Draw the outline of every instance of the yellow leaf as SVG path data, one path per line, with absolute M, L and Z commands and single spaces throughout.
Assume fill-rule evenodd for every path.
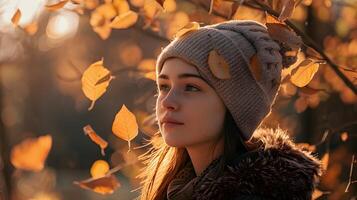
M 14 25 L 17 26 L 18 26 L 19 21 L 21 17 L 21 11 L 18 9 L 17 9 L 11 20 Z
M 92 166 L 90 170 L 91 176 L 94 178 L 99 178 L 104 177 L 109 170 L 110 168 L 108 163 L 104 160 L 99 160 L 95 161 L 92 165 Z
M 135 138 L 138 134 L 138 126 L 136 118 L 134 114 L 128 110 L 126 106 L 124 104 L 116 115 L 112 126 L 112 130 L 115 135 L 120 138 L 124 140 L 128 141 L 129 150 L 130 152 L 130 141 Z
M 132 11 L 128 11 L 128 12 L 122 14 L 114 18 L 112 22 L 110 23 L 110 27 L 112 28 L 119 29 L 123 29 L 128 28 L 136 23 L 137 19 L 138 19 L 138 15 L 137 13 Z
M 97 84 L 99 80 L 106 76 L 111 72 L 103 66 L 103 57 L 102 60 L 96 62 L 90 65 L 85 71 L 81 79 L 82 85 L 82 90 L 87 98 L 89 98 L 92 102 L 92 103 L 88 110 L 90 110 L 94 107 L 95 101 L 99 98 L 105 93 L 108 86 L 113 77 L 111 75 L 108 80 L 103 82 L 99 84 Z
M 83 129 L 86 135 L 88 135 L 92 141 L 98 145 L 101 149 L 101 153 L 104 157 L 105 153 L 104 150 L 108 145 L 108 143 L 98 135 L 96 133 L 92 128 L 90 125 L 86 125 Z
M 58 3 L 50 5 L 46 5 L 46 8 L 51 11 L 55 11 L 59 9 L 63 8 L 68 1 L 69 0 L 62 0 L 64 1 L 59 1 Z
M 290 79 L 293 84 L 299 87 L 303 87 L 307 85 L 312 79 L 319 68 L 319 64 L 309 59 L 307 59 L 300 63 L 298 67 L 295 68 L 292 72 L 291 78 Z
M 163 6 L 164 12 L 172 12 L 176 10 L 176 1 L 174 0 L 165 0 Z
M 199 23 L 195 22 L 190 22 L 186 25 L 175 34 L 175 37 L 181 37 L 187 33 L 192 31 L 195 30 L 199 29 L 200 26 Z
M 130 7 L 127 1 L 128 0 L 113 0 L 113 4 L 114 6 L 117 10 L 118 15 L 128 12 L 130 9 Z
M 115 190 L 121 186 L 117 179 L 114 175 L 108 175 L 110 176 L 105 176 L 100 178 L 94 179 L 92 178 L 87 180 L 76 182 L 78 181 L 74 181 L 74 184 L 78 185 L 82 188 L 94 191 L 94 192 L 105 195 L 108 194 L 112 194 L 114 191 Z
M 99 14 L 105 18 L 106 19 L 110 20 L 116 16 L 117 14 L 117 13 L 116 9 L 113 4 L 108 3 L 104 3 L 106 4 L 103 4 L 97 7 L 94 12 L 98 13 Z
M 11 151 L 10 156 L 11 163 L 17 168 L 20 169 L 32 171 L 40 171 L 44 168 L 44 164 L 52 145 L 52 139 L 51 135 L 44 135 L 46 136 L 41 136 L 37 138 L 29 138 L 14 146 Z
M 227 79 L 231 78 L 230 72 L 230 68 L 228 63 L 225 59 L 225 58 L 220 55 L 217 50 L 213 49 L 215 50 L 210 51 L 208 59 L 208 64 L 211 71 L 217 78 L 222 79 Z

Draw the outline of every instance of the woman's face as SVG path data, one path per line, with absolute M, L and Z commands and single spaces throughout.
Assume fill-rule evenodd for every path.
M 166 60 L 160 73 L 157 78 L 158 96 L 156 103 L 156 114 L 159 124 L 159 129 L 163 136 L 164 140 L 169 146 L 178 147 L 187 147 L 215 141 L 219 139 L 223 125 L 225 113 L 225 106 L 222 101 L 213 88 L 204 81 L 199 74 L 196 68 L 192 65 L 179 58 L 171 58 Z M 163 123 L 167 117 L 180 123 L 179 124 L 167 123 Z

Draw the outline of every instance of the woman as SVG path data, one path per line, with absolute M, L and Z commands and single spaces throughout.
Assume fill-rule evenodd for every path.
M 297 148 L 284 131 L 279 128 L 275 129 L 259 128 L 261 122 L 270 112 L 280 85 L 282 68 L 291 65 L 295 60 L 285 56 L 283 45 L 271 39 L 265 26 L 257 22 L 249 20 L 232 20 L 225 22 L 203 27 L 180 36 L 163 49 L 158 58 L 156 69 L 158 90 L 156 108 L 156 114 L 159 127 L 158 137 L 154 137 L 153 148 L 141 157 L 146 160 L 147 166 L 139 177 L 144 178 L 141 196 L 141 200 L 179 200 L 202 199 L 310 199 L 321 172 L 321 162 L 307 151 Z

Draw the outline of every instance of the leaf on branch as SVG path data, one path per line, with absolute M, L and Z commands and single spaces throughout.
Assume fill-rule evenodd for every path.
M 285 24 L 271 23 L 266 23 L 266 24 L 269 34 L 272 38 L 273 39 L 281 42 L 286 44 L 291 48 L 294 50 L 296 50 L 300 48 L 302 43 L 301 37 L 299 36 Z
M 11 20 L 14 26 L 18 26 L 18 24 L 20 20 L 21 16 L 21 12 L 20 9 L 17 9 L 15 13 L 12 17 Z
M 19 169 L 37 172 L 40 171 L 44 168 L 44 164 L 47 157 L 52 146 L 52 135 L 44 135 L 46 136 L 41 136 L 37 138 L 29 138 L 14 146 L 11 151 L 10 156 L 10 160 L 13 165 L 18 169 Z
M 92 178 L 82 181 L 74 181 L 73 183 L 81 187 L 81 188 L 91 190 L 97 193 L 105 195 L 110 194 L 112 194 L 115 190 L 121 186 L 120 182 L 119 182 L 115 176 L 116 175 L 109 174 L 111 175 L 106 175 L 106 176 L 94 179 Z
M 279 16 L 278 20 L 280 21 L 284 21 L 290 17 L 291 17 L 292 14 L 294 10 L 295 6 L 295 0 L 282 0 L 282 9 Z
M 87 126 L 83 127 L 83 130 L 86 136 L 87 134 L 91 140 L 98 145 L 101 149 L 101 153 L 104 157 L 105 153 L 104 150 L 108 145 L 108 143 L 102 138 L 98 135 L 96 133 L 92 128 L 91 125 L 85 125 Z
M 176 38 L 181 37 L 187 33 L 191 32 L 192 31 L 196 30 L 200 28 L 200 26 L 198 22 L 190 22 L 187 24 L 176 33 L 174 37 Z
M 64 7 L 68 1 L 69 0 L 62 0 L 64 1 L 59 1 L 58 3 L 50 5 L 46 5 L 45 7 L 50 11 L 55 11 Z
M 231 77 L 230 71 L 230 67 L 228 63 L 223 56 L 220 55 L 216 49 L 210 51 L 208 59 L 208 64 L 211 71 L 217 78 L 222 79 L 230 79 Z
M 82 90 L 87 98 L 91 100 L 92 101 L 91 106 L 87 109 L 90 110 L 94 107 L 95 101 L 101 97 L 106 91 L 107 87 L 108 87 L 110 82 L 113 78 L 113 76 L 110 76 L 110 78 L 99 84 L 97 84 L 100 80 L 107 76 L 110 71 L 103 66 L 103 57 L 102 60 L 96 62 L 92 64 L 87 68 L 83 74 L 81 79 L 82 85 Z
M 319 68 L 319 64 L 310 59 L 306 59 L 299 64 L 298 67 L 294 68 L 291 73 L 291 77 L 290 79 L 293 84 L 299 87 L 303 87 L 307 85 L 312 79 Z
M 128 141 L 129 152 L 131 150 L 131 146 L 130 141 L 135 138 L 138 134 L 138 126 L 136 118 L 134 114 L 128 110 L 126 106 L 123 104 L 121 108 L 117 114 L 116 115 L 114 121 L 112 125 L 112 130 L 114 134 L 115 135 L 120 138 L 124 140 Z
M 111 21 L 110 26 L 111 28 L 120 29 L 124 29 L 128 28 L 136 23 L 138 19 L 138 15 L 137 13 L 132 11 L 128 11 L 128 12 L 122 14 L 114 18 L 112 22 Z

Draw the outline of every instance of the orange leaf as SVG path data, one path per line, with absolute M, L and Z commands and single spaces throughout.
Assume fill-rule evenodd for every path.
M 44 164 L 52 145 L 52 139 L 51 135 L 44 135 L 46 136 L 41 136 L 37 138 L 29 138 L 14 146 L 11 151 L 10 156 L 11 163 L 17 168 L 20 169 L 32 171 L 40 171 L 44 168 Z
M 78 185 L 82 188 L 94 191 L 94 192 L 105 195 L 108 194 L 112 194 L 114 191 L 115 190 L 121 186 L 117 179 L 114 175 L 110 175 L 95 179 L 91 178 L 83 181 L 78 181 L 80 182 L 75 181 L 74 184 Z
M 86 125 L 83 129 L 86 135 L 88 135 L 92 141 L 98 145 L 101 149 L 101 153 L 104 157 L 105 153 L 104 150 L 108 145 L 108 143 L 98 135 L 96 133 L 92 128 L 90 125 Z
M 45 7 L 50 11 L 55 11 L 59 9 L 63 8 L 68 1 L 69 0 L 62 0 L 64 1 L 59 1 L 58 3 L 50 5 L 46 5 Z
M 230 72 L 230 68 L 228 63 L 225 59 L 225 58 L 220 55 L 217 50 L 213 49 L 215 50 L 210 51 L 208 59 L 208 64 L 211 71 L 217 78 L 222 79 L 227 79 L 231 78 Z
M 21 11 L 18 9 L 17 9 L 11 20 L 14 25 L 17 26 L 18 26 L 19 21 L 21 17 Z
M 111 28 L 120 29 L 124 29 L 128 28 L 136 23 L 137 19 L 138 19 L 138 15 L 137 13 L 132 11 L 128 11 L 128 12 L 122 14 L 114 18 L 112 22 L 111 21 L 110 26 Z
M 175 37 L 181 37 L 187 33 L 192 31 L 195 30 L 199 29 L 200 27 L 199 23 L 195 22 L 189 22 L 189 23 L 184 26 L 184 27 L 179 30 L 178 31 L 175 35 Z
M 82 85 L 82 91 L 84 92 L 85 96 L 91 100 L 92 100 L 92 103 L 88 110 L 90 110 L 94 107 L 95 101 L 99 98 L 105 93 L 108 86 L 113 77 L 112 75 L 108 80 L 107 80 L 98 84 L 98 81 L 102 80 L 103 78 L 107 76 L 110 71 L 103 66 L 103 57 L 102 60 L 96 62 L 92 64 L 87 68 L 83 74 L 81 79 Z
M 104 177 L 109 170 L 110 169 L 109 165 L 106 161 L 102 160 L 98 160 L 94 162 L 90 170 L 90 171 L 92 178 L 99 178 Z
M 118 15 L 128 12 L 130 9 L 130 7 L 127 1 L 128 0 L 113 0 L 113 4 L 114 6 L 117 10 Z
M 312 79 L 318 70 L 319 68 L 319 64 L 309 59 L 306 59 L 299 64 L 298 67 L 294 68 L 292 72 L 291 77 L 290 79 L 293 84 L 299 87 L 303 87 L 307 85 Z
M 138 135 L 138 126 L 136 118 L 134 114 L 128 110 L 126 106 L 124 104 L 116 115 L 112 126 L 112 130 L 115 135 L 120 138 L 124 140 L 128 141 L 129 151 L 131 150 L 130 141 L 133 139 Z

